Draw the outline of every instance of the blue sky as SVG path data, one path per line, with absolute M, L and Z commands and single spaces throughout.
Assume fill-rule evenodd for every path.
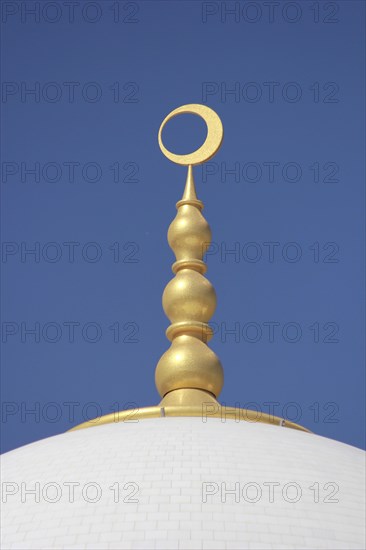
M 155 364 L 169 345 L 164 335 L 168 322 L 161 307 L 161 293 L 172 275 L 173 256 L 165 237 L 183 190 L 186 170 L 169 162 L 158 149 L 157 132 L 163 118 L 175 107 L 188 103 L 204 103 L 216 110 L 223 122 L 225 135 L 220 152 L 204 167 L 195 167 L 196 188 L 213 233 L 213 245 L 207 257 L 208 277 L 217 291 L 218 306 L 212 321 L 216 334 L 210 344 L 224 365 L 225 385 L 219 400 L 225 404 L 261 410 L 291 419 L 321 435 L 364 448 L 364 172 L 364 2 L 282 2 L 270 9 L 267 2 L 105 1 L 81 2 L 71 10 L 62 3 L 2 2 L 2 107 L 3 123 L 2 170 L 2 365 L 2 452 L 65 431 L 83 420 L 123 408 L 150 406 L 160 402 L 154 383 Z M 205 137 L 205 124 L 195 116 L 178 117 L 168 124 L 163 138 L 170 149 L 184 154 L 200 146 Z

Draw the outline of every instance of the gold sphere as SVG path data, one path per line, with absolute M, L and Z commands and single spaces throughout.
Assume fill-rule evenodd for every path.
M 191 269 L 181 269 L 171 281 L 167 285 L 163 294 L 163 307 L 167 316 L 172 323 L 189 320 L 207 323 L 213 315 L 216 308 L 216 294 L 213 286 L 203 275 Z
M 199 209 L 191 205 L 183 205 L 178 210 L 176 217 L 170 225 L 168 232 L 168 241 L 170 246 L 174 252 L 177 260 L 194 258 L 198 259 L 202 259 L 211 240 L 211 231 L 209 225 L 201 213 Z
M 162 356 L 156 368 L 155 377 L 156 386 L 161 396 L 162 397 L 172 390 L 186 388 L 194 388 L 204 390 L 211 393 L 217 398 L 223 386 L 223 370 L 219 359 L 213 351 L 205 344 L 193 336 L 181 335 L 174 339 L 170 348 Z

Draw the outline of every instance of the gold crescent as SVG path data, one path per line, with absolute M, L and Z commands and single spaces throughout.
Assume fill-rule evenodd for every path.
M 177 108 L 170 113 L 163 121 L 160 127 L 158 135 L 158 140 L 161 150 L 166 157 L 173 162 L 182 165 L 196 165 L 201 164 L 213 157 L 220 147 L 223 139 L 223 125 L 218 115 L 210 108 L 204 105 L 198 104 L 188 104 Z M 166 123 L 179 114 L 195 114 L 199 116 L 205 121 L 207 128 L 207 133 L 206 140 L 200 148 L 190 154 L 180 155 L 170 152 L 164 145 L 162 141 L 162 131 Z

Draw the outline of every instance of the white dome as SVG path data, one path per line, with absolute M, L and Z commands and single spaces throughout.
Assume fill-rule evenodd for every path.
M 325 438 L 295 430 L 264 424 L 214 418 L 204 422 L 198 417 L 169 417 L 114 423 L 68 433 L 43 440 L 5 454 L 2 458 L 2 507 L 3 549 L 44 548 L 137 549 L 181 549 L 309 548 L 313 549 L 364 548 L 364 453 L 359 449 Z M 71 482 L 80 484 L 74 486 L 75 501 L 71 502 Z M 36 495 L 25 492 L 36 487 Z

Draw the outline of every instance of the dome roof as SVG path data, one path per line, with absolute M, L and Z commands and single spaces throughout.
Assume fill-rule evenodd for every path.
M 2 458 L 2 522 L 3 530 L 2 549 L 38 548 L 173 549 L 318 548 L 364 548 L 364 452 L 354 447 L 305 432 L 261 423 L 210 418 L 205 422 L 199 417 L 166 417 L 108 424 L 55 436 L 6 453 Z

